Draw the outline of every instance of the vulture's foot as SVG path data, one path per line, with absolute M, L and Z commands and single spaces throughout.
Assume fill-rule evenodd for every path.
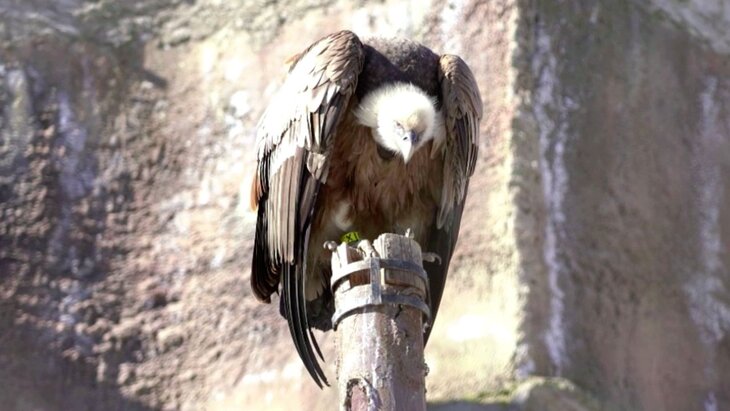
M 323 248 L 332 252 L 334 252 L 337 248 L 338 244 L 334 241 L 327 241 L 323 243 Z
M 422 256 L 423 261 L 431 263 L 436 263 L 434 264 L 440 265 L 442 264 L 442 260 L 440 256 L 438 254 L 430 252 L 424 252 L 423 251 Z
M 372 244 L 369 240 L 362 240 L 357 243 L 357 249 L 361 251 L 365 257 L 377 257 L 378 255 Z

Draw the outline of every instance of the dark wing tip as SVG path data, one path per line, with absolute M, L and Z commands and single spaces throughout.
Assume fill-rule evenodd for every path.
M 319 354 L 319 349 L 309 327 L 306 312 L 303 285 L 301 278 L 302 272 L 297 266 L 291 265 L 287 265 L 283 277 L 283 292 L 282 297 L 291 335 L 298 353 L 303 362 L 306 369 L 316 384 L 322 389 L 325 385 L 329 386 L 328 381 L 315 355 L 312 342 L 316 346 Z
M 429 281 L 431 318 L 430 325 L 427 329 L 424 338 L 424 344 L 427 343 L 434 325 L 442 298 L 450 263 L 458 238 L 464 206 L 463 201 L 454 206 L 442 228 L 432 227 L 427 244 L 427 246 L 423 248 L 435 253 L 441 257 L 441 263 L 424 261 L 424 269 L 428 272 Z

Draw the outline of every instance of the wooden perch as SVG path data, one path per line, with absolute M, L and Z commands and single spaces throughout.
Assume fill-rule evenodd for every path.
M 333 252 L 332 261 L 333 274 L 332 281 L 336 312 L 333 318 L 333 324 L 337 332 L 337 375 L 341 410 L 350 411 L 394 410 L 426 411 L 425 382 L 426 368 L 423 355 L 424 343 L 423 339 L 424 321 L 428 321 L 430 311 L 426 302 L 428 294 L 428 280 L 422 265 L 422 254 L 419 244 L 409 237 L 388 233 L 378 237 L 372 245 L 366 241 L 360 241 L 356 248 L 343 243 Z

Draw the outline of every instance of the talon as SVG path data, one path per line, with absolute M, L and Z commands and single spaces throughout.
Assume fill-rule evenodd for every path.
M 434 263 L 440 265 L 442 264 L 442 260 L 440 256 L 438 254 L 430 252 L 425 252 L 423 253 L 422 254 L 422 259 L 427 262 Z
M 362 251 L 365 256 L 370 257 L 376 257 L 377 253 L 371 243 L 367 240 L 362 240 L 358 242 L 357 247 L 360 251 Z

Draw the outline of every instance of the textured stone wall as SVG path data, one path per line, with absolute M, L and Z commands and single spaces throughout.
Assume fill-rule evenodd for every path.
M 727 332 L 730 328 L 729 284 L 730 264 L 730 216 L 727 208 L 730 176 L 730 62 L 725 45 L 730 15 L 721 2 L 655 2 L 661 12 L 629 2 L 582 2 L 537 3 L 524 10 L 531 19 L 525 58 L 531 74 L 522 87 L 529 90 L 517 128 L 533 136 L 531 154 L 537 154 L 542 195 L 534 212 L 527 213 L 526 218 L 539 220 L 542 234 L 538 241 L 525 243 L 525 253 L 543 256 L 529 276 L 541 278 L 546 297 L 532 289 L 542 310 L 527 310 L 525 314 L 533 320 L 528 347 L 537 354 L 525 364 L 539 374 L 566 376 L 618 409 L 717 410 L 729 406 Z
M 404 35 L 423 42 L 438 52 L 461 54 L 475 73 L 485 104 L 480 154 L 443 303 L 426 354 L 429 366 L 428 397 L 434 409 L 611 410 L 720 410 L 730 407 L 730 251 L 730 8 L 722 1 L 548 1 L 520 0 L 250 1 L 240 2 L 163 0 L 109 1 L 6 0 L 0 4 L 0 402 L 12 410 L 110 409 L 133 410 L 331 409 L 335 390 L 318 390 L 303 370 L 276 304 L 260 305 L 249 295 L 248 280 L 254 214 L 246 210 L 255 123 L 286 72 L 284 61 L 323 35 L 347 27 L 362 35 Z M 332 337 L 321 339 L 333 379 Z

